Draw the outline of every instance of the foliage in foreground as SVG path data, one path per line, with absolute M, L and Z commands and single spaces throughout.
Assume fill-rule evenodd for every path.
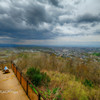
M 34 53 L 32 54 L 23 54 L 26 56 L 22 56 L 20 61 L 18 62 L 18 66 L 21 67 L 23 67 L 23 69 L 26 69 L 31 66 L 35 66 L 35 68 L 40 68 L 42 72 L 46 72 L 49 76 L 51 79 L 51 81 L 49 85 L 48 84 L 48 89 L 43 88 L 39 88 L 42 90 L 40 91 L 45 91 L 46 97 L 52 99 L 50 100 L 59 100 L 58 98 L 56 99 L 57 95 L 58 92 L 62 99 L 59 99 L 62 100 L 65 98 L 65 100 L 100 100 L 100 62 L 96 62 L 91 58 L 87 58 L 84 60 L 81 59 L 76 57 L 72 59 L 70 58 L 66 58 L 58 57 L 54 55 L 51 55 L 43 53 L 38 53 L 34 54 Z M 60 90 L 58 89 L 56 93 L 54 95 L 52 91 L 56 88 L 61 88 L 60 89 Z M 43 86 L 42 83 L 41 86 Z
M 49 81 L 50 83 L 50 78 L 49 77 L 46 73 L 40 72 L 40 70 L 33 67 L 32 67 L 28 69 L 26 73 L 26 74 L 35 86 L 46 85 L 48 85 Z
M 100 100 L 100 88 L 95 89 L 95 88 L 90 87 L 86 86 L 83 84 L 82 84 L 80 80 L 76 80 L 76 77 L 73 75 L 62 73 L 55 71 L 57 72 L 51 71 L 47 71 L 47 73 L 51 78 L 52 76 L 51 83 L 50 83 L 53 89 L 55 86 L 59 86 L 60 90 L 61 88 L 60 92 L 59 92 L 63 99 L 64 98 L 66 100 Z M 61 98 L 60 100 L 62 100 Z

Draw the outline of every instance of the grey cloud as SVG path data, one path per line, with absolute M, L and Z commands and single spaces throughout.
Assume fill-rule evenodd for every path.
M 97 30 L 93 33 L 96 35 L 100 35 L 100 30 Z
M 51 18 L 48 16 L 46 11 L 43 6 L 37 6 L 39 5 L 34 6 L 36 5 L 32 6 L 31 4 L 31 7 L 27 7 L 26 11 L 25 12 L 25 20 L 26 20 L 28 24 L 37 25 L 43 22 L 50 22 Z
M 53 16 L 49 15 L 49 13 L 45 8 L 43 5 L 39 4 L 36 3 L 36 4 L 30 0 L 31 2 L 30 4 L 25 6 L 24 4 L 24 6 L 20 4 L 16 1 L 14 1 L 12 0 L 12 5 L 10 5 L 10 9 L 2 9 L 5 10 L 1 12 L 3 12 L 5 13 L 1 15 L 7 14 L 5 15 L 7 15 L 7 17 L 3 17 L 2 20 L 0 18 L 0 36 L 8 36 L 13 38 L 22 39 L 49 39 L 54 38 L 59 35 L 55 34 L 57 33 L 53 34 L 51 33 L 53 32 L 48 32 L 46 29 L 42 31 L 39 30 L 39 26 L 41 23 L 41 26 L 44 22 L 52 24 L 53 27 L 54 25 L 54 19 L 58 18 L 54 15 Z M 26 28 L 25 26 L 24 24 L 23 26 L 23 22 L 27 23 L 26 24 Z M 1 11 L 1 7 L 0 6 L 0 11 Z M 29 28 L 30 26 L 31 28 L 31 29 Z
M 78 23 L 76 24 L 84 23 L 88 23 L 86 24 L 91 23 L 92 23 L 92 27 L 93 26 L 97 25 L 100 21 L 100 16 L 99 15 L 85 14 L 83 15 L 78 15 L 77 17 L 71 18 L 66 18 L 66 20 L 63 20 L 67 23 Z
M 77 22 L 82 23 L 89 23 L 96 22 L 100 22 L 100 16 L 97 15 L 85 14 L 81 16 L 80 15 L 77 19 Z
M 23 40 L 28 39 L 53 39 L 59 36 L 63 36 L 63 34 L 61 32 L 60 34 L 56 32 L 54 33 L 52 33 L 53 28 L 56 27 L 57 24 L 59 24 L 63 26 L 65 23 L 70 24 L 72 25 L 70 26 L 76 28 L 80 30 L 81 29 L 85 30 L 90 29 L 86 26 L 88 25 L 82 26 L 80 26 L 81 23 L 85 23 L 87 24 L 91 23 L 91 27 L 95 27 L 93 26 L 98 25 L 98 22 L 100 22 L 100 18 L 99 15 L 85 14 L 79 16 L 77 13 L 78 17 L 73 15 L 77 9 L 75 9 L 74 5 L 66 4 L 66 8 L 62 7 L 59 6 L 61 1 L 59 0 L 33 0 L 35 1 L 31 0 L 25 1 L 21 3 L 19 1 L 21 0 L 9 0 L 8 5 L 9 3 L 9 8 L 0 7 L 0 36 L 6 36 L 13 38 L 14 40 L 18 40 L 23 39 Z M 47 29 L 40 30 L 39 27 L 39 25 L 43 25 L 43 23 L 47 23 L 47 25 L 50 24 L 49 30 Z M 71 16 L 71 19 L 69 16 L 66 20 L 66 18 L 60 21 L 59 18 L 59 16 L 62 16 L 65 15 Z M 73 34 L 66 33 L 66 36 L 74 36 L 83 35 L 83 33 L 77 34 L 77 33 L 73 35 Z M 80 4 L 81 1 L 80 0 L 76 0 L 75 4 Z M 25 5 L 25 2 L 28 2 L 28 4 L 26 3 Z M 3 2 L 5 1 L 3 0 L 2 0 Z M 5 0 L 6 2 L 8 1 L 6 0 Z M 46 8 L 45 6 L 46 4 Z
M 94 26 L 98 25 L 98 22 L 95 22 L 91 24 L 91 27 L 96 27 Z
M 69 34 L 71 33 L 63 34 L 59 33 L 59 36 L 64 36 L 62 37 L 67 36 L 74 37 L 81 36 L 85 36 L 89 34 L 81 33 Z
M 0 36 L 8 36 L 14 38 L 27 39 L 25 38 L 32 39 L 46 39 L 51 38 L 54 36 L 48 34 L 48 32 L 45 31 L 47 30 L 42 31 L 37 31 L 37 29 L 39 30 L 38 27 L 39 29 L 38 25 L 43 23 L 46 22 L 50 23 L 51 21 L 51 17 L 47 15 L 50 15 L 48 14 L 43 6 L 37 4 L 35 5 L 34 3 L 27 6 L 22 6 L 22 7 L 17 4 L 14 4 L 17 2 L 12 2 L 12 4 L 10 8 L 11 9 L 3 9 L 4 11 L 1 10 L 1 6 L 0 9 L 0 11 L 4 12 L 0 14 L 0 18 L 2 15 L 2 19 L 0 19 Z M 24 25 L 23 24 L 24 21 L 26 24 L 26 26 Z M 6 13 L 6 17 L 4 17 L 5 15 Z M 29 28 L 32 27 L 31 29 Z M 47 33 L 48 35 L 46 35 Z
M 39 40 L 37 39 L 41 40 L 45 39 L 43 40 L 48 39 L 53 39 L 58 36 L 58 33 L 54 34 L 52 34 L 48 31 L 44 31 L 32 30 L 27 30 L 25 31 L 20 31 L 14 32 L 16 31 L 4 32 L 0 31 L 0 36 L 5 37 L 9 36 L 10 37 L 16 40 L 20 40 L 18 41 L 23 40 L 28 40 L 30 39 Z M 23 33 L 23 34 L 22 35 L 22 33 Z M 33 35 L 33 33 L 34 33 L 34 34 Z
M 78 0 L 73 3 L 76 5 L 81 3 L 81 0 Z
M 57 0 L 49 0 L 49 2 L 51 2 L 54 6 L 58 6 L 59 5 L 59 1 Z
M 90 28 L 86 26 L 80 26 L 80 29 L 89 30 Z
M 86 2 L 86 0 L 75 0 L 74 3 L 75 5 L 79 5 L 78 4 Z

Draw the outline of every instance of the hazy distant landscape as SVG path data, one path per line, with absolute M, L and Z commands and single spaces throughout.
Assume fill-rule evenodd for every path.
M 89 48 L 61 47 L 17 47 L 15 48 L 0 48 L 0 59 L 3 60 L 13 60 L 16 64 L 22 71 L 34 84 L 44 96 L 46 99 L 59 100 L 68 100 L 66 99 L 75 100 L 99 100 L 100 98 L 100 48 Z M 42 75 L 41 73 L 46 73 L 47 76 L 45 76 L 44 80 L 39 81 L 39 83 L 36 82 L 38 81 L 31 79 L 31 75 L 26 73 L 33 73 L 31 72 L 33 69 L 31 68 L 36 68 L 34 69 L 35 71 L 39 70 L 40 72 L 40 74 L 38 72 L 38 75 Z M 38 78 L 40 78 L 36 76 L 33 76 Z

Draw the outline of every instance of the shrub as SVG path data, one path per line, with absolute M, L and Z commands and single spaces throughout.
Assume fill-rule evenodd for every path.
M 53 88 L 51 89 L 47 88 L 44 93 L 45 97 L 49 99 L 50 100 L 62 100 L 61 91 L 60 90 L 62 89 L 58 88 Z
M 93 55 L 98 56 L 100 56 L 100 53 L 93 53 Z
M 49 77 L 46 73 L 40 72 L 40 70 L 33 67 L 32 67 L 28 69 L 26 73 L 26 74 L 35 86 L 46 85 L 48 85 L 49 81 L 50 83 L 50 78 Z
M 84 85 L 83 86 L 80 82 L 70 81 L 69 80 L 67 87 L 66 85 L 66 89 L 63 91 L 63 95 L 65 99 L 66 100 L 89 100 L 88 97 L 88 93 Z
M 93 87 L 93 84 L 91 80 L 89 80 L 85 79 L 84 84 L 83 82 L 84 85 L 89 87 Z

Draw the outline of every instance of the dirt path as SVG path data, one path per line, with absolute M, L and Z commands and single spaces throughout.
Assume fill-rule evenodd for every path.
M 2 70 L 0 70 L 0 100 L 29 100 L 26 94 L 20 84 L 13 72 L 14 71 L 10 70 L 10 73 L 6 74 L 3 74 Z

